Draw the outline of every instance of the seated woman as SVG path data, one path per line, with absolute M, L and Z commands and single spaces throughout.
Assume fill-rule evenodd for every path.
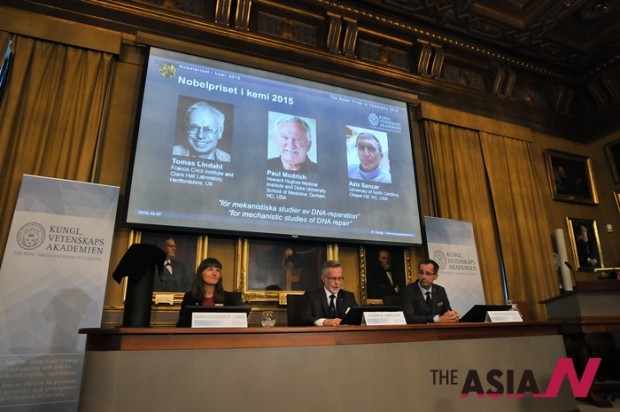
M 222 265 L 217 259 L 209 257 L 202 261 L 198 267 L 192 281 L 191 289 L 185 293 L 182 301 L 179 319 L 177 323 L 177 327 L 187 327 L 191 326 L 191 314 L 185 308 L 195 306 L 214 306 L 218 305 L 229 306 L 238 306 L 242 304 L 240 293 L 224 291 L 222 283 Z

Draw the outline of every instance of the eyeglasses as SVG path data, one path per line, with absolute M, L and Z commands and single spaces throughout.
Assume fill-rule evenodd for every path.
M 432 276 L 436 274 L 437 273 L 427 271 L 419 270 L 418 269 L 418 273 L 419 275 L 423 275 Z
M 333 277 L 325 275 L 324 276 L 325 278 L 331 281 L 343 281 L 344 279 L 344 277 L 343 276 L 339 277 Z
M 200 133 L 202 131 L 203 134 L 211 137 L 216 136 L 220 133 L 220 129 L 213 129 L 207 126 L 201 127 L 197 125 L 189 125 L 187 131 L 191 134 L 196 135 Z

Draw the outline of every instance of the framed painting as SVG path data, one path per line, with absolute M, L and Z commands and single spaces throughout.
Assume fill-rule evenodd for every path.
M 566 217 L 572 250 L 576 261 L 576 266 L 579 271 L 594 271 L 594 269 L 603 267 L 603 261 L 597 227 L 596 220 Z
M 412 282 L 410 258 L 410 252 L 408 248 L 402 247 L 390 247 L 370 245 L 368 246 L 360 246 L 359 251 L 360 273 L 360 293 L 362 304 L 382 304 L 384 300 L 391 296 L 397 296 L 406 285 Z
M 620 212 L 620 191 L 614 191 L 614 196 L 618 210 L 619 214 Z
M 584 156 L 562 152 L 554 150 L 546 150 L 545 154 L 548 176 L 552 194 L 554 200 L 585 204 L 598 204 L 598 197 L 592 171 L 591 163 L 589 158 Z
M 162 303 L 174 304 L 182 301 L 183 295 L 190 287 L 197 266 L 206 254 L 206 241 L 204 237 L 196 235 L 161 231 L 132 231 L 130 235 L 129 246 L 135 243 L 147 243 L 159 246 L 166 254 L 166 261 L 163 269 L 160 273 L 156 273 L 154 279 L 153 300 L 155 304 Z M 123 302 L 126 294 L 126 278 L 123 278 Z
M 606 145 L 605 150 L 606 156 L 610 165 L 610 166 L 615 183 L 620 183 L 620 139 Z
M 275 240 L 239 239 L 238 244 L 239 256 L 238 261 L 240 267 L 236 270 L 235 285 L 235 290 L 242 292 L 248 302 L 257 301 L 276 301 L 285 303 L 287 294 L 302 294 L 306 290 L 311 289 L 320 285 L 320 268 L 327 259 L 336 259 L 337 250 L 335 246 L 317 242 Z

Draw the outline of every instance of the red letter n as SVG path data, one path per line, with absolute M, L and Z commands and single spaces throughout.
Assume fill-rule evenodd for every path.
M 554 398 L 558 395 L 564 376 L 567 376 L 574 396 L 579 398 L 586 397 L 590 389 L 599 366 L 601 362 L 601 358 L 589 358 L 580 382 L 578 378 L 573 362 L 571 358 L 559 358 L 546 391 L 544 394 L 535 394 L 532 396 L 539 398 Z

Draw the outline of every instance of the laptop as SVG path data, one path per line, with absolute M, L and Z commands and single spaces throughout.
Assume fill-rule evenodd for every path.
M 485 322 L 486 314 L 489 311 L 504 311 L 512 309 L 512 305 L 474 305 L 465 315 L 460 318 L 459 322 Z
M 398 306 L 369 305 L 365 306 L 350 307 L 348 311 L 343 319 L 342 318 L 341 324 L 346 325 L 361 325 L 362 320 L 364 312 L 385 312 L 402 311 L 402 307 Z
M 247 318 L 252 308 L 249 306 L 186 306 L 181 312 L 179 320 L 177 327 L 191 327 L 192 321 L 192 317 L 193 313 L 245 313 Z

